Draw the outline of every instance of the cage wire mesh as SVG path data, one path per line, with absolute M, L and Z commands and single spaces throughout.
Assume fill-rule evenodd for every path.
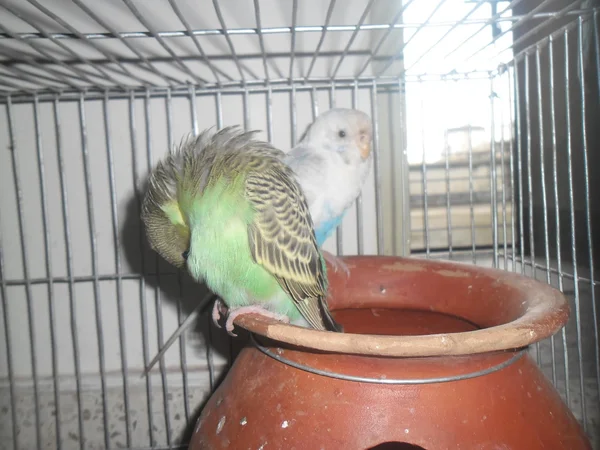
M 209 302 L 210 296 L 184 274 L 178 273 L 148 249 L 138 215 L 149 168 L 186 134 L 212 126 L 240 124 L 287 151 L 315 116 L 333 106 L 358 108 L 372 115 L 376 161 L 361 196 L 325 248 L 339 254 L 390 254 L 453 259 L 522 273 L 559 287 L 571 300 L 572 314 L 565 330 L 530 350 L 600 449 L 600 354 L 596 297 L 599 218 L 598 183 L 592 172 L 599 165 L 600 9 L 594 0 L 451 0 L 248 1 L 137 0 L 9 1 L 0 2 L 0 290 L 2 311 L 0 357 L 1 448 L 177 448 L 186 444 L 200 407 L 226 371 L 241 343 L 212 328 L 206 311 L 193 330 L 180 337 L 148 378 L 140 379 L 141 370 L 164 341 L 199 301 Z

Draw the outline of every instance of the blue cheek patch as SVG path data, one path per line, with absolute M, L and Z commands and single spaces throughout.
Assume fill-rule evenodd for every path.
M 343 219 L 344 214 L 335 217 L 321 223 L 319 227 L 315 229 L 316 238 L 318 247 L 319 246 L 320 248 L 333 232 L 341 223 Z

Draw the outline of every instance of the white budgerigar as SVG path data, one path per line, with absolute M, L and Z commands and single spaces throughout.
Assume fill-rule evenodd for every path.
M 345 214 L 359 195 L 371 167 L 372 155 L 372 126 L 370 117 L 363 112 L 355 109 L 333 108 L 318 116 L 308 129 L 298 145 L 287 154 L 284 159 L 294 172 L 305 194 L 313 221 L 317 242 L 320 247 L 341 223 Z M 326 258 L 339 266 L 339 262 L 332 261 L 331 255 L 325 252 Z

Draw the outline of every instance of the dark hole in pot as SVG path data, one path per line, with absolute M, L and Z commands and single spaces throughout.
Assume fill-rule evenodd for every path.
M 403 442 L 393 441 L 395 442 L 385 442 L 365 450 L 423 450 L 427 450 L 422 447 L 415 445 Z

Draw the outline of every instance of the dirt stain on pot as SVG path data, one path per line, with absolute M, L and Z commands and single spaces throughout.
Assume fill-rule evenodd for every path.
M 423 266 L 418 264 L 412 263 L 400 262 L 396 262 L 392 264 L 382 265 L 380 270 L 395 271 L 416 272 L 425 270 Z
M 436 271 L 437 274 L 447 277 L 463 278 L 472 276 L 471 275 L 471 274 L 465 271 L 457 270 L 453 270 L 444 269 Z
M 217 425 L 216 432 L 216 434 L 220 434 L 220 433 L 223 429 L 224 425 L 226 421 L 226 417 L 224 415 L 219 421 Z

